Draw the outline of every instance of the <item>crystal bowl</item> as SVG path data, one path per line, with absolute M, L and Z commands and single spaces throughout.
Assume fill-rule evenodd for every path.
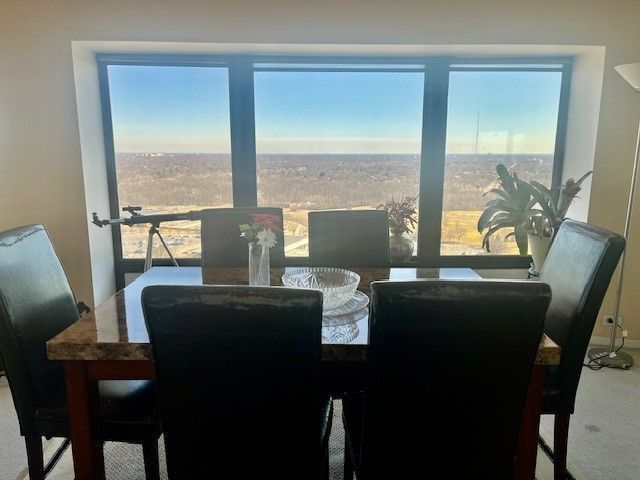
M 313 289 L 322 291 L 323 295 L 323 310 L 326 311 L 336 308 L 346 303 L 354 294 L 360 282 L 360 276 L 354 272 L 340 268 L 322 267 L 304 267 L 287 271 L 282 278 L 283 285 L 289 287 Z

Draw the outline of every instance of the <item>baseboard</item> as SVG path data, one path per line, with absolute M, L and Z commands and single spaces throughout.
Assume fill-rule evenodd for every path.
M 592 336 L 590 343 L 592 345 L 609 345 L 610 339 L 609 337 L 599 336 Z M 630 348 L 634 349 L 636 348 L 640 348 L 640 340 L 634 339 L 628 339 L 628 337 L 625 341 L 625 348 Z M 618 339 L 616 343 L 618 347 L 620 344 L 620 339 Z

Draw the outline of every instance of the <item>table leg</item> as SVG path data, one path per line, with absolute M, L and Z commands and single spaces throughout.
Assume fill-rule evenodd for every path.
M 70 439 L 71 439 L 75 476 L 75 480 L 105 480 L 103 443 L 95 440 L 96 425 L 98 417 L 99 402 L 98 383 L 88 379 L 85 361 L 65 361 L 64 364 Z
M 527 393 L 526 403 L 519 436 L 516 455 L 515 478 L 518 480 L 534 480 L 537 457 L 537 445 L 540 419 L 542 404 L 542 398 L 544 382 L 544 366 L 540 365 L 534 365 Z

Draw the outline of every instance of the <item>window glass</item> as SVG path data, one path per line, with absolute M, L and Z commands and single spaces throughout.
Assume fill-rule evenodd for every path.
M 108 72 L 119 206 L 142 206 L 143 213 L 160 212 L 172 213 L 212 207 L 232 206 L 232 192 L 230 146 L 228 76 L 227 68 L 196 67 L 109 65 Z M 175 257 L 200 257 L 200 223 L 195 221 L 162 223 L 161 232 Z M 140 258 L 145 256 L 148 224 L 132 227 L 121 226 L 123 258 Z M 154 258 L 168 257 L 157 240 L 154 244 Z
M 476 255 L 488 253 L 481 248 L 482 236 L 477 230 L 477 222 L 485 204 L 494 194 L 484 195 L 492 188 L 501 186 L 497 180 L 496 165 L 502 163 L 511 171 L 515 171 L 524 180 L 535 180 L 550 187 L 551 183 L 562 72 L 502 71 L 498 72 L 466 71 L 450 72 L 442 226 L 441 255 Z M 492 236 L 491 254 L 519 254 L 513 237 L 505 240 L 508 228 Z
M 284 210 L 286 252 L 288 256 L 308 256 L 307 215 L 310 210 L 376 208 L 394 198 L 399 200 L 407 196 L 417 196 L 419 191 L 420 160 L 424 72 L 373 72 L 257 71 L 254 76 L 256 131 L 258 204 L 262 206 L 281 206 Z M 411 234 L 415 241 L 417 231 Z
M 254 92 L 248 83 L 238 86 L 247 95 L 254 94 L 255 110 L 257 205 L 278 206 L 284 209 L 285 251 L 288 257 L 308 256 L 308 212 L 313 210 L 377 208 L 393 199 L 418 198 L 421 174 L 428 179 L 433 158 L 426 159 L 421 173 L 421 157 L 424 80 L 430 64 L 388 62 L 376 64 L 372 57 L 363 63 L 278 63 L 270 60 L 254 64 Z M 118 207 L 142 207 L 142 213 L 174 213 L 213 207 L 233 207 L 229 87 L 228 69 L 220 62 L 205 66 L 107 65 L 109 101 L 111 110 Z M 536 180 L 550 187 L 554 157 L 562 74 L 559 64 L 493 64 L 481 63 L 452 65 L 449 78 L 447 105 L 446 148 L 442 204 L 441 243 L 421 246 L 424 254 L 486 256 L 476 224 L 486 202 L 496 197 L 488 191 L 499 186 L 495 166 L 501 163 L 525 180 Z M 165 222 L 160 229 L 175 258 L 200 258 L 200 225 L 198 221 Z M 145 258 L 149 224 L 132 227 L 121 226 L 123 259 Z M 515 255 L 519 253 L 513 238 L 505 239 L 510 228 L 493 235 L 490 254 Z M 153 251 L 154 258 L 168 258 L 157 239 Z M 417 225 L 409 235 L 417 252 Z M 245 138 L 248 132 L 235 132 Z

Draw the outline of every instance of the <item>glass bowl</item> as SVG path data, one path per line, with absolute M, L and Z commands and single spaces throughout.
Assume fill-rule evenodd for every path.
M 283 285 L 289 287 L 314 289 L 322 291 L 323 295 L 323 310 L 326 311 L 336 308 L 346 303 L 354 294 L 360 282 L 360 276 L 354 272 L 340 268 L 324 267 L 304 267 L 287 271 L 282 278 Z

